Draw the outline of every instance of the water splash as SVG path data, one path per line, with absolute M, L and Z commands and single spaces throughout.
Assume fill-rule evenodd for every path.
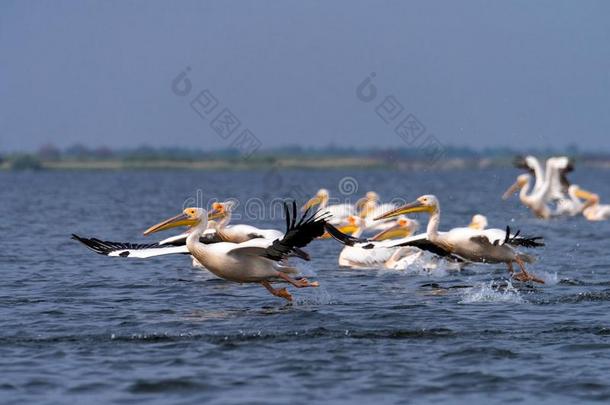
M 438 257 L 430 253 L 422 251 L 420 251 L 415 254 L 409 255 L 402 258 L 396 262 L 388 269 L 385 271 L 394 272 L 399 272 L 408 275 L 419 275 L 436 278 L 442 278 L 448 276 L 449 274 L 460 270 L 459 265 Z
M 458 302 L 461 304 L 465 304 L 485 302 L 520 303 L 526 303 L 527 301 L 522 297 L 520 293 L 512 284 L 509 279 L 505 285 L 499 285 L 492 281 L 485 283 L 481 283 L 465 290 L 462 299 Z
M 533 275 L 541 279 L 545 282 L 545 285 L 555 285 L 559 283 L 561 281 L 557 273 L 557 272 L 552 273 L 544 271 L 540 271 L 532 272 L 530 271 Z
M 293 305 L 296 306 L 323 305 L 330 305 L 336 303 L 329 291 L 322 285 L 316 288 L 311 288 L 299 289 L 297 292 L 295 289 L 296 294 L 293 294 Z

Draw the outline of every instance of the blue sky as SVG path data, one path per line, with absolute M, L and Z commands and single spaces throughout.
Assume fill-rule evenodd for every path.
M 395 122 L 385 123 L 375 110 L 388 95 L 402 105 L 401 115 L 414 114 L 428 132 L 446 144 L 480 147 L 506 145 L 520 148 L 577 145 L 584 149 L 609 149 L 610 102 L 610 1 L 279 1 L 4 1 L 0 3 L 0 150 L 31 150 L 48 141 L 63 147 L 77 142 L 90 146 L 131 147 L 143 144 L 214 149 L 228 146 L 235 135 L 224 139 L 209 126 L 221 109 L 228 108 L 241 123 L 236 133 L 248 128 L 266 148 L 294 144 L 306 146 L 338 145 L 360 147 L 402 145 L 394 130 Z M 193 98 L 206 88 L 218 104 L 209 116 L 200 117 L 189 105 Z M 373 71 L 377 98 L 368 104 L 356 97 L 356 87 Z M 192 91 L 184 97 L 172 92 L 172 80 L 187 68 Z

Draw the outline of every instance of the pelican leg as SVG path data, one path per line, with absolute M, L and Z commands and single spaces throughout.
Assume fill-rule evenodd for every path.
M 260 284 L 261 284 L 273 295 L 282 298 L 286 299 L 288 301 L 292 301 L 292 297 L 290 293 L 288 292 L 286 288 L 276 289 L 274 289 L 268 281 L 261 281 Z
M 507 262 L 508 268 L 508 270 L 512 277 L 513 273 L 514 275 L 514 270 L 512 262 Z
M 286 274 L 280 271 L 277 276 L 288 282 L 294 286 L 298 288 L 311 287 L 318 287 L 319 285 L 318 281 L 314 282 L 310 282 L 305 278 L 301 278 L 298 280 L 296 280 L 292 278 Z
M 544 284 L 543 280 L 532 275 L 528 272 L 526 271 L 524 263 L 521 259 L 517 257 L 515 261 L 519 266 L 521 270 L 518 274 L 514 275 L 513 276 L 514 279 L 524 282 L 533 281 L 539 283 Z

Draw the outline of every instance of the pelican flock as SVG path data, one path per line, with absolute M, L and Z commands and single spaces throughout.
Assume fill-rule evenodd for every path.
M 505 200 L 518 191 L 521 203 L 531 211 L 537 218 L 544 219 L 581 215 L 589 221 L 598 221 L 610 219 L 610 206 L 600 204 L 598 195 L 585 190 L 576 185 L 571 184 L 566 175 L 574 170 L 574 162 L 566 156 L 557 156 L 548 158 L 543 168 L 539 160 L 535 156 L 516 157 L 514 163 L 515 167 L 527 171 L 527 173 L 519 175 L 514 184 L 510 186 L 502 196 Z
M 303 249 L 316 240 L 335 239 L 343 245 L 336 262 L 340 268 L 359 269 L 386 269 L 405 270 L 413 268 L 432 269 L 441 266 L 457 271 L 475 264 L 491 265 L 504 264 L 512 280 L 544 284 L 544 280 L 533 274 L 526 267 L 535 263 L 535 257 L 523 250 L 545 246 L 542 236 L 524 236 L 519 230 L 512 232 L 510 228 L 488 228 L 488 218 L 481 214 L 475 214 L 466 226 L 441 231 L 441 203 L 435 195 L 425 194 L 410 203 L 400 206 L 381 202 L 380 195 L 371 190 L 354 203 L 331 204 L 328 189 L 321 189 L 303 205 L 299 214 L 296 201 L 286 202 L 284 207 L 285 229 L 262 229 L 249 224 L 231 224 L 235 207 L 234 201 L 215 202 L 207 209 L 200 207 L 187 208 L 177 215 L 154 225 L 143 231 L 146 236 L 176 228 L 186 228 L 179 233 L 153 243 L 117 242 L 71 235 L 75 239 L 100 255 L 144 260 L 173 255 L 191 256 L 193 265 L 229 282 L 261 284 L 272 295 L 291 301 L 293 297 L 286 287 L 274 288 L 273 283 L 282 282 L 297 288 L 318 287 L 319 281 L 311 282 L 302 276 L 298 260 L 310 261 L 310 254 Z M 545 220 L 568 216 L 581 216 L 590 221 L 610 220 L 610 205 L 601 204 L 599 195 L 569 182 L 566 175 L 574 169 L 573 161 L 565 157 L 551 157 L 542 164 L 533 155 L 515 159 L 515 167 L 526 170 L 503 195 L 504 200 L 518 192 L 520 202 L 538 218 Z M 420 224 L 408 215 L 426 213 L 428 217 L 425 232 L 417 233 Z

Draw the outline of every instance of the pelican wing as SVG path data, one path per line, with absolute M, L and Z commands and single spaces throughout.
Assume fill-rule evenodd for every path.
M 333 225 L 329 223 L 326 223 L 325 226 L 326 231 L 335 239 L 341 243 L 348 246 L 353 246 L 359 243 L 373 242 L 367 239 L 359 238 L 354 237 L 343 233 Z
M 506 244 L 513 246 L 518 246 L 530 248 L 545 246 L 542 236 L 526 236 L 520 235 L 520 229 L 513 235 L 509 226 L 507 226 L 505 231 L 498 229 L 489 229 L 480 231 L 480 235 L 486 237 L 491 244 L 496 246 Z
M 105 241 L 95 238 L 84 238 L 77 235 L 73 234 L 71 238 L 80 242 L 94 252 L 102 255 L 119 257 L 144 258 L 175 254 L 189 254 L 185 244 L 179 246 L 169 245 L 160 245 L 157 243 L 145 244 L 141 244 L 125 242 L 119 242 Z
M 525 170 L 530 174 L 533 176 L 535 175 L 535 171 L 533 167 L 530 166 L 528 162 L 525 158 L 524 156 L 516 156 L 513 161 L 513 165 L 517 168 Z
M 406 240 L 393 246 L 396 247 L 400 247 L 409 246 L 416 247 L 422 250 L 430 252 L 438 256 L 450 258 L 457 261 L 464 261 L 463 259 L 447 250 L 441 246 L 432 242 L 428 240 L 426 234 L 422 233 L 408 238 L 405 238 Z
M 248 241 L 233 249 L 228 253 L 233 254 L 245 254 L 262 256 L 275 261 L 280 261 L 293 253 L 300 257 L 302 251 L 300 248 L 304 247 L 314 239 L 323 235 L 324 231 L 324 226 L 328 217 L 326 214 L 318 215 L 318 212 L 308 216 L 309 210 L 304 213 L 297 223 L 297 203 L 293 201 L 291 214 L 287 204 L 284 204 L 287 228 L 283 238 L 274 240 L 269 246 L 262 246 L 256 242 Z
M 187 233 L 177 235 L 173 236 L 158 242 L 159 245 L 164 246 L 181 246 L 186 245 L 186 240 L 189 234 Z M 200 237 L 200 242 L 206 244 L 214 243 L 223 242 L 223 241 L 215 230 L 210 231 L 206 230 Z

